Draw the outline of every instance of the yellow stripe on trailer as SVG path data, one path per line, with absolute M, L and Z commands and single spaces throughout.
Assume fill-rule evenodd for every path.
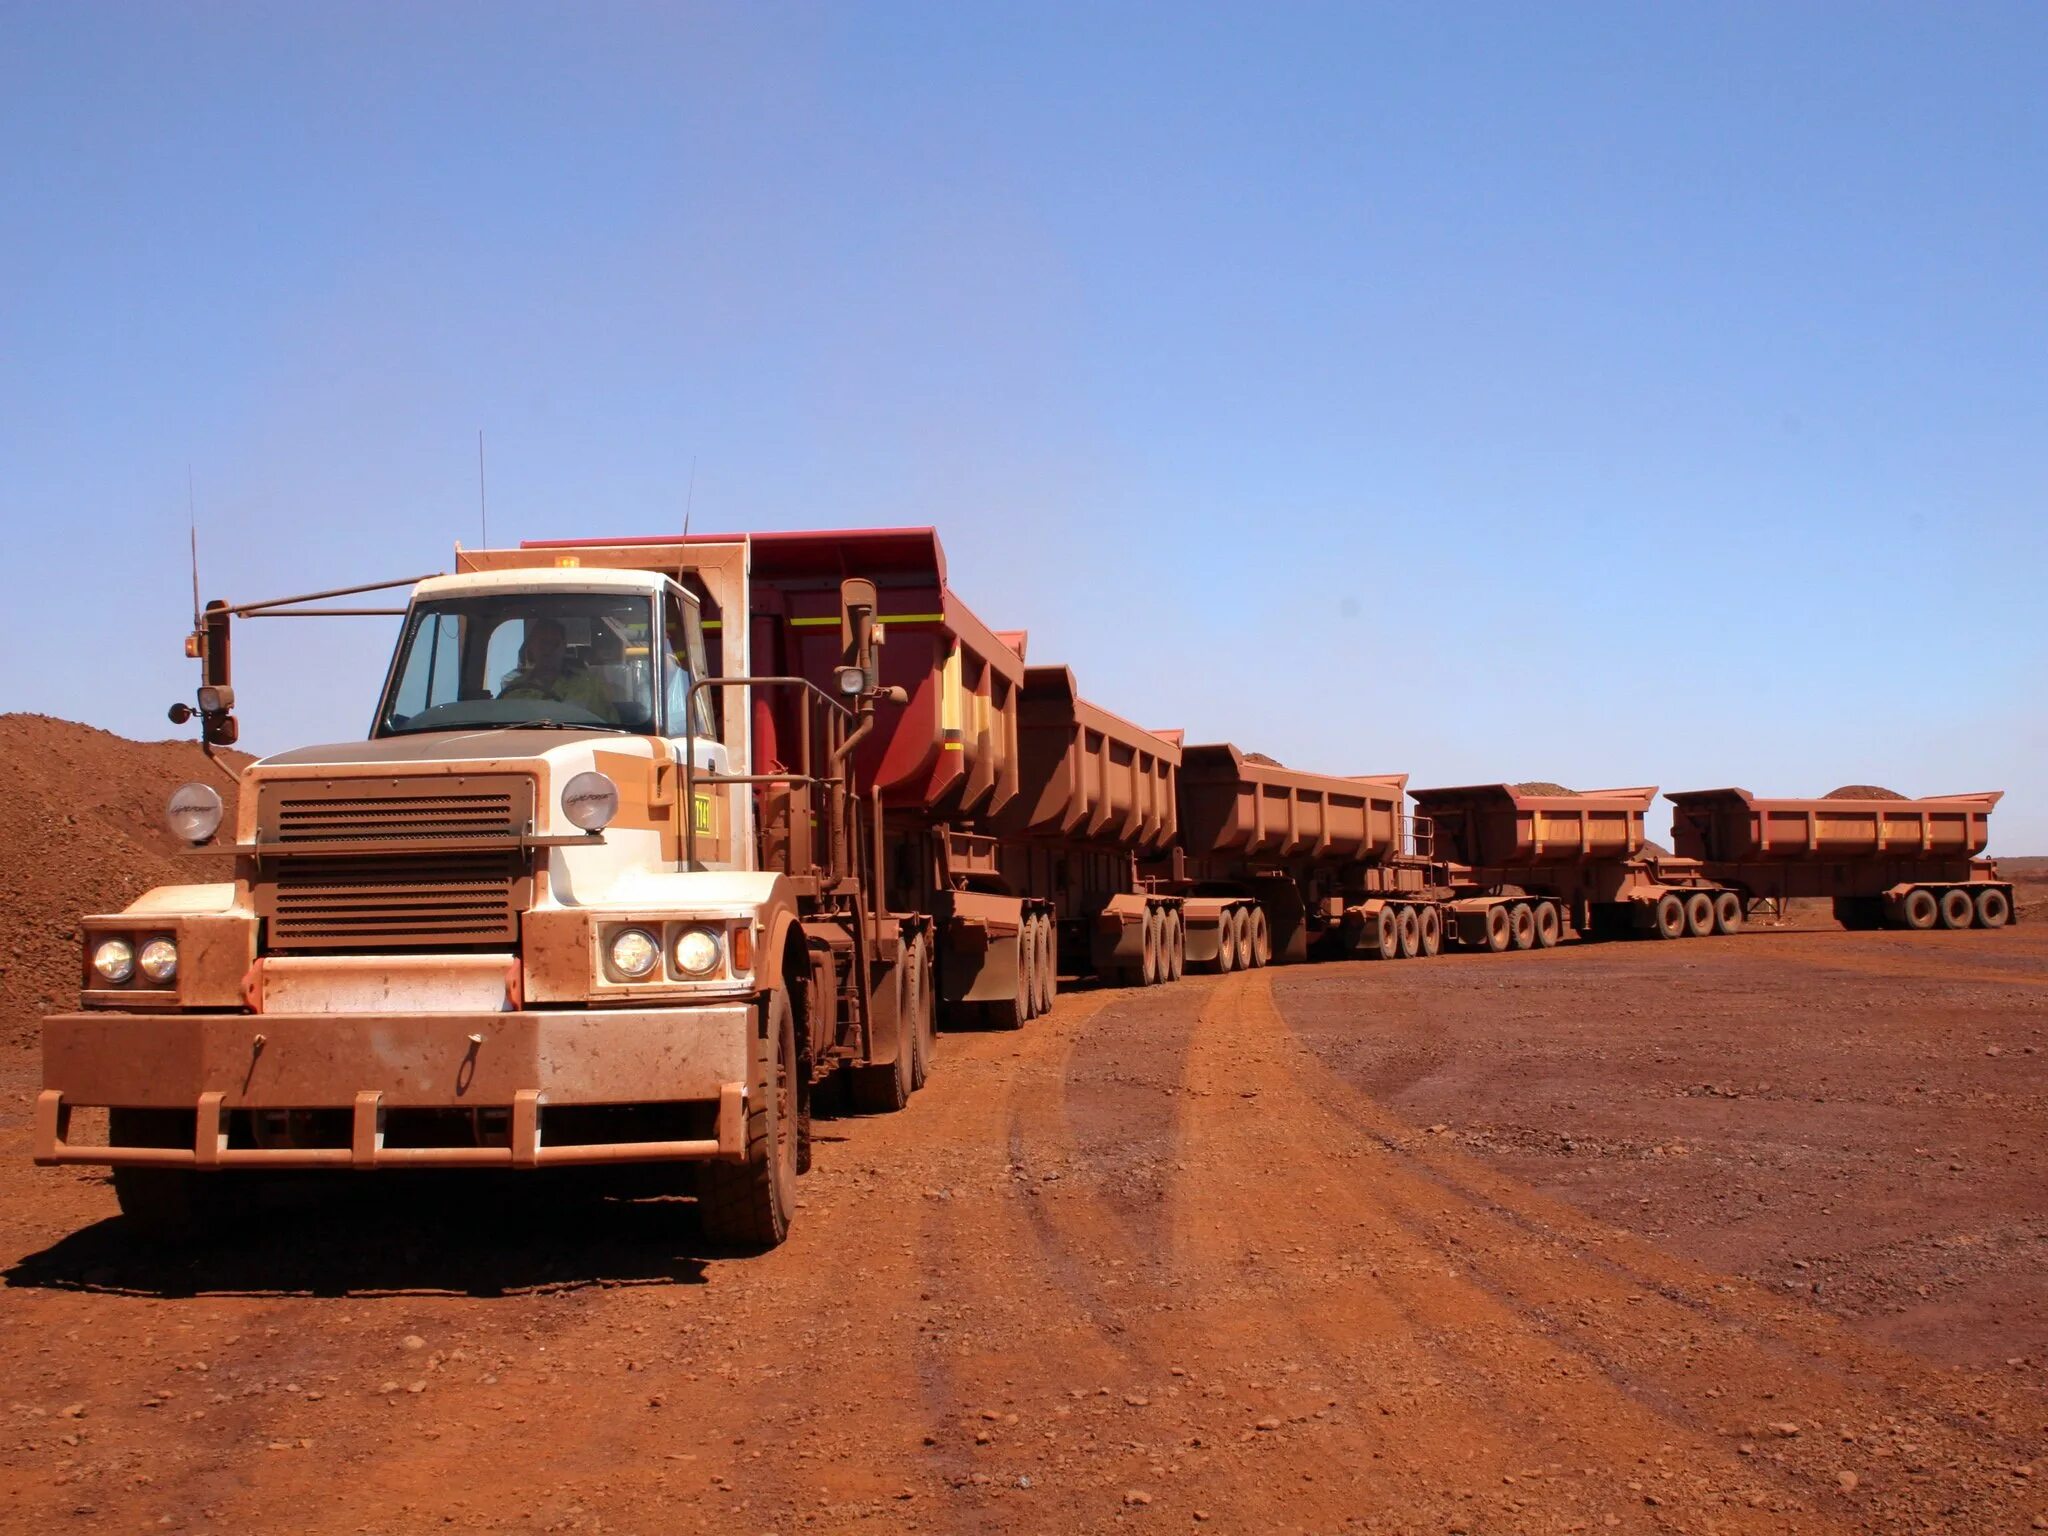
M 941 613 L 918 614 L 876 615 L 876 622 L 887 624 L 931 623 L 943 622 L 945 616 Z M 788 622 L 794 627 L 813 627 L 836 626 L 842 621 L 836 616 L 806 616 L 790 618 Z

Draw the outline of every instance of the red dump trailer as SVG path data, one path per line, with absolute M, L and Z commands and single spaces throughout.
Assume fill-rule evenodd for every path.
M 1140 729 L 1080 699 L 1066 668 L 1026 666 L 1026 635 L 991 630 L 948 588 L 942 548 L 933 530 L 758 535 L 752 543 L 752 667 L 759 673 L 788 673 L 829 689 L 843 660 L 836 595 L 841 577 L 858 574 L 877 585 L 882 685 L 903 689 L 904 703 L 880 705 L 872 733 L 854 748 L 856 769 L 882 802 L 882 894 L 890 908 L 930 913 L 938 927 L 937 996 L 956 1021 L 975 1013 L 1011 1028 L 1051 1007 L 1062 952 L 1073 966 L 1152 984 L 1178 974 L 1180 901 L 1137 886 L 1134 860 L 1171 845 L 1176 827 L 1177 742 Z M 756 756 L 770 757 L 798 722 L 773 715 L 755 717 Z
M 1188 963 L 1220 970 L 1305 959 L 1312 952 L 1381 954 L 1390 957 L 1435 953 L 1441 942 L 1440 884 L 1426 845 L 1418 846 L 1405 810 L 1405 775 L 1345 777 L 1308 773 L 1254 758 L 1227 743 L 1186 747 L 1181 754 L 1179 847 L 1145 866 L 1156 887 L 1182 896 Z
M 1794 897 L 1831 899 L 1837 920 L 1849 928 L 2001 927 L 2015 917 L 2012 885 L 1999 879 L 1994 862 L 1981 856 L 1988 844 L 1988 819 L 2001 791 L 1909 799 L 1839 792 L 1819 799 L 1761 799 L 1740 788 L 1671 793 L 1675 851 L 1697 862 L 1707 879 L 1736 893 L 1747 908 L 1775 908 Z
M 1450 865 L 1446 931 L 1464 946 L 1495 950 L 1551 947 L 1572 927 L 1592 938 L 1644 933 L 1670 938 L 1732 932 L 1745 916 L 1741 900 L 1717 886 L 1695 860 L 1652 853 L 1645 834 L 1644 817 L 1658 790 L 1652 786 L 1572 792 L 1500 783 L 1413 791 L 1412 795 L 1439 853 Z

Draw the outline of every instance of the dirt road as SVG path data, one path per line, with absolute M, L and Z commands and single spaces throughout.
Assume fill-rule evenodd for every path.
M 934 1084 L 898 1117 L 827 1122 L 792 1242 L 756 1260 L 703 1257 L 684 1206 L 452 1179 L 266 1211 L 236 1250 L 165 1260 L 132 1246 L 98 1177 L 25 1166 L 32 1056 L 10 1055 L 0 1149 L 1 1520 L 11 1529 L 783 1531 L 2019 1531 L 2048 1528 L 2048 1394 L 2036 1355 L 2038 1315 L 1897 1318 L 1880 1269 L 1897 1245 L 1837 1242 L 1867 1205 L 1895 1237 L 2001 1229 L 2008 1290 L 2042 1271 L 2045 1054 L 2048 936 L 2037 926 L 2002 935 L 1749 934 L 1709 974 L 1689 945 L 1576 946 L 1540 955 L 1304 968 L 1072 996 L 1020 1035 L 949 1035 Z M 1839 1228 L 1812 1237 L 1841 1275 L 1873 1275 L 1860 1306 L 1782 1283 L 1823 1204 Z M 1837 1052 L 1854 1033 L 1897 1039 L 1856 1094 L 1796 1102 L 1813 1071 L 1856 1077 Z M 1943 1180 L 1899 1182 L 1892 1167 L 1940 1129 Z M 1979 1167 L 1947 1179 L 1958 1139 Z M 1760 1227 L 1740 1205 L 1786 1200 Z

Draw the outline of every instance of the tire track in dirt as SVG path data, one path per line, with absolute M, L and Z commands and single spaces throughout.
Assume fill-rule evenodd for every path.
M 1965 1395 L 1913 1360 L 1866 1346 L 1819 1313 L 1780 1304 L 1750 1285 L 1730 1283 L 1590 1219 L 1452 1151 L 1382 1110 L 1296 1044 L 1286 1057 L 1304 1098 L 1381 1149 L 1391 1166 L 1375 1194 L 1390 1219 L 1427 1251 L 1446 1254 L 1464 1284 L 1589 1366 L 1616 1391 L 1653 1411 L 1673 1439 L 1691 1437 L 1685 1460 L 1693 1466 L 1718 1464 L 1754 1483 L 1761 1475 L 1809 1508 L 1859 1530 L 1918 1529 L 1931 1518 L 1982 1521 L 1985 1530 L 2025 1525 L 2024 1481 L 2012 1472 L 2029 1461 L 2026 1399 L 2000 1398 L 2006 1431 L 1982 1421 L 1982 1390 Z M 1246 1007 L 1246 1025 L 1284 1028 L 1269 997 Z M 1748 1443 L 1753 1451 L 1737 1466 L 1728 1452 Z M 1846 1491 L 1838 1473 L 1860 1468 Z M 1611 1457 L 1617 1447 L 1602 1438 L 1595 1448 Z M 1773 1424 L 1800 1426 L 1793 1434 L 1773 1433 Z

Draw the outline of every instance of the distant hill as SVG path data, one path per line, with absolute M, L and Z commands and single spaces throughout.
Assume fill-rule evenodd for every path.
M 215 785 L 229 805 L 227 826 L 233 826 L 235 789 L 191 741 L 136 742 L 81 724 L 40 715 L 0 714 L 0 836 L 0 1020 L 0 1041 L 33 1040 L 43 1012 L 74 1005 L 81 980 L 80 916 L 118 910 L 153 885 L 224 879 L 232 867 L 225 856 L 185 857 L 163 820 L 167 798 L 180 783 L 198 779 Z M 221 754 L 237 770 L 252 760 L 242 753 Z

